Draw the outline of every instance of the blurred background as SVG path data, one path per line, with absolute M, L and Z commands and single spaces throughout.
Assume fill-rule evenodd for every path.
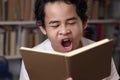
M 21 67 L 21 59 L 22 59 L 20 54 L 19 49 L 21 46 L 30 47 L 30 48 L 40 43 L 47 38 L 46 37 L 46 36 L 41 34 L 35 23 L 34 14 L 34 4 L 35 0 L 0 0 L 0 80 L 19 80 L 20 71 Z M 87 0 L 88 7 L 88 11 L 87 14 L 89 19 L 88 22 L 88 27 L 85 31 L 84 36 L 95 41 L 99 41 L 100 40 L 106 38 L 114 39 L 115 41 L 113 55 L 113 59 L 115 60 L 115 64 L 118 72 L 120 75 L 120 0 Z

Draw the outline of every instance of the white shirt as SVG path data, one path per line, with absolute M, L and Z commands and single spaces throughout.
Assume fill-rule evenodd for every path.
M 51 45 L 51 43 L 48 39 L 46 40 L 40 44 L 34 47 L 33 49 L 41 50 L 54 51 Z M 119 76 L 116 69 L 113 59 L 112 58 L 111 71 L 111 75 L 106 78 L 102 79 L 103 80 L 118 80 L 119 78 Z M 30 80 L 27 72 L 25 68 L 24 62 L 22 60 L 22 63 L 20 75 L 20 79 L 18 80 Z M 94 42 L 90 40 L 85 38 L 83 38 L 82 37 L 81 42 L 83 46 L 93 43 Z

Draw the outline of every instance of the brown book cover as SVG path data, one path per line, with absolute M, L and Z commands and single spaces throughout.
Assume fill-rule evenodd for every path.
M 38 80 L 36 79 L 43 80 L 64 80 L 69 77 L 72 77 L 73 79 L 74 80 L 100 80 L 104 78 L 109 76 L 111 71 L 111 61 L 113 46 L 113 40 L 105 39 L 100 41 L 99 41 L 89 45 L 72 51 L 67 53 L 54 52 L 46 51 L 36 50 L 29 48 L 22 47 L 20 48 L 21 54 L 25 64 L 26 69 L 30 78 L 30 80 Z

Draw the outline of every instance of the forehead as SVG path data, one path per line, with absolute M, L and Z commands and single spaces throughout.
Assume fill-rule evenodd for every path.
M 66 11 L 70 9 L 72 10 L 76 10 L 75 5 L 72 4 L 59 1 L 54 2 L 52 3 L 53 2 L 48 2 L 45 6 L 45 13 L 48 13 L 46 12 L 50 13 L 48 11 L 56 11 L 54 12 L 59 11 L 57 12 L 62 11 L 65 10 L 63 11 L 67 10 Z
M 75 4 L 67 1 L 52 1 L 54 2 L 50 1 L 52 2 L 48 2 L 44 5 L 46 6 L 47 5 L 60 4 L 73 5 Z
M 46 4 L 45 7 L 45 17 L 50 18 L 56 18 L 54 17 L 58 18 L 62 18 L 67 17 L 77 16 L 76 9 L 76 7 L 72 4 L 68 4 L 64 2 L 56 2 L 52 3 L 50 2 Z

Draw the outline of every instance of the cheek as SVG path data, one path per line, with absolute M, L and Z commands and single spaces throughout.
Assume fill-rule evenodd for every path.
M 49 29 L 45 32 L 47 32 L 47 36 L 51 41 L 55 41 L 57 38 L 56 39 L 57 33 L 57 31 Z
M 73 35 L 72 33 L 73 37 L 73 42 L 74 46 L 73 44 L 74 49 L 78 48 L 80 44 L 80 40 L 83 34 L 83 28 L 82 28 L 78 27 L 80 28 L 72 29 L 73 31 Z
M 77 26 L 73 28 L 72 31 L 74 37 L 77 38 L 81 37 L 83 34 L 83 28 L 79 26 Z

